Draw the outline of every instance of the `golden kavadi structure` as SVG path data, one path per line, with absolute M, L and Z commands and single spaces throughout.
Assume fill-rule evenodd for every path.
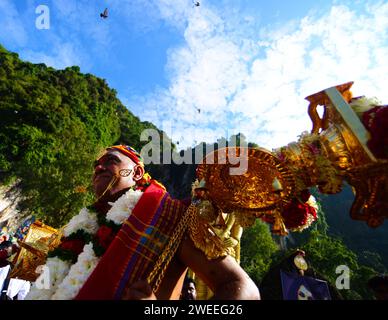
M 388 213 L 388 159 L 378 159 L 367 146 L 370 134 L 361 121 L 359 117 L 349 104 L 352 98 L 350 90 L 353 82 L 329 88 L 306 98 L 309 102 L 308 113 L 312 121 L 312 129 L 310 133 L 302 133 L 299 140 L 271 152 L 261 148 L 251 148 L 229 147 L 217 150 L 207 155 L 197 169 L 198 180 L 205 180 L 211 201 L 223 211 L 238 213 L 240 222 L 244 226 L 251 225 L 256 217 L 273 217 L 273 232 L 280 234 L 287 234 L 281 213 L 285 205 L 307 188 L 317 186 L 322 193 L 332 194 L 340 192 L 345 181 L 353 187 L 355 198 L 350 214 L 352 219 L 366 221 L 370 227 L 376 227 L 382 224 Z M 248 166 L 242 174 L 230 174 L 237 167 L 232 160 L 237 156 L 246 158 Z M 323 107 L 323 114 L 321 118 L 317 111 L 318 106 Z

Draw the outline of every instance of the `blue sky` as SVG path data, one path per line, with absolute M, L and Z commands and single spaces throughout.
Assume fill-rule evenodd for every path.
M 106 79 L 109 85 L 116 90 L 121 101 L 142 120 L 151 121 L 164 130 L 183 148 L 202 141 L 213 142 L 219 137 L 241 132 L 251 141 L 269 149 L 284 145 L 297 139 L 298 134 L 311 128 L 304 97 L 331 86 L 349 81 L 355 81 L 353 94 L 375 96 L 387 104 L 388 92 L 384 86 L 388 79 L 388 1 L 300 0 L 296 1 L 222 0 L 202 0 L 197 8 L 191 0 L 0 0 L 0 43 L 8 49 L 18 53 L 21 58 L 36 63 L 44 63 L 59 69 L 74 65 L 80 66 L 82 72 L 91 73 Z M 39 5 L 47 5 L 50 11 L 50 29 L 38 30 L 34 24 L 39 15 L 35 11 Z M 110 18 L 104 20 L 98 15 L 107 6 Z

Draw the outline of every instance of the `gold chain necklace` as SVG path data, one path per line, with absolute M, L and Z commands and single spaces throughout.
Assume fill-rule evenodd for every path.
M 186 211 L 173 234 L 170 239 L 166 247 L 156 262 L 154 268 L 151 272 L 147 278 L 147 281 L 151 286 L 154 292 L 157 291 L 164 277 L 167 268 L 171 260 L 175 254 L 180 244 L 183 235 L 189 225 L 192 219 L 196 212 L 196 208 L 192 203 Z M 155 283 L 152 285 L 153 281 Z

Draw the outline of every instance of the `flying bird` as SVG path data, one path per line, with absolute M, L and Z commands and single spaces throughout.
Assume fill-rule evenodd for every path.
M 108 16 L 108 10 L 106 7 L 103 13 L 100 13 L 100 17 L 106 19 Z
M 199 1 L 195 1 L 195 3 L 193 0 L 193 2 L 194 6 L 199 7 L 200 6 L 200 2 Z

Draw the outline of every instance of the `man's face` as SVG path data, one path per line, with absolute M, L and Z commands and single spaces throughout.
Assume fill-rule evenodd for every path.
M 195 286 L 193 282 L 188 282 L 190 283 L 184 284 L 182 292 L 182 296 L 183 300 L 196 300 L 196 290 Z
M 97 197 L 101 196 L 107 188 L 111 182 L 114 176 L 116 176 L 117 180 L 111 188 L 106 192 L 106 196 L 108 197 L 124 189 L 128 188 L 136 184 L 134 177 L 136 178 L 136 173 L 138 166 L 128 157 L 116 150 L 108 150 L 103 156 L 96 161 L 94 169 L 93 181 L 93 185 L 94 191 Z M 128 176 L 124 177 L 120 175 L 120 171 L 125 169 L 130 171 Z

